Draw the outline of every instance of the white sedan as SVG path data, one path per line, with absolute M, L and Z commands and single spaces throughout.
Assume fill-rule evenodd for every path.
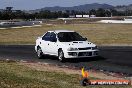
M 65 61 L 66 58 L 76 58 L 89 57 L 93 57 L 98 56 L 98 51 L 99 51 L 96 45 L 88 41 L 87 42 L 87 38 L 84 38 L 76 32 L 75 31 L 63 30 L 56 30 L 54 31 L 50 31 L 46 32 L 43 36 L 37 38 L 39 39 L 36 40 L 35 51 L 36 51 L 39 58 L 42 58 L 43 55 L 52 55 L 57 56 L 60 61 Z

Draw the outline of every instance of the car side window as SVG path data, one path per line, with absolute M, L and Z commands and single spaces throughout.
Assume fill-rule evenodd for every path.
M 52 42 L 56 42 L 57 41 L 56 36 L 57 35 L 53 32 L 51 32 L 50 37 L 50 41 Z
M 50 41 L 50 34 L 52 33 L 48 32 L 42 37 L 42 40 L 49 41 Z

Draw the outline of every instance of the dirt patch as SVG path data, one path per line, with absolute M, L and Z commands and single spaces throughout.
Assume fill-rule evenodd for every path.
M 81 69 L 71 68 L 64 66 L 59 66 L 46 63 L 35 63 L 29 62 L 31 63 L 25 62 L 21 62 L 18 64 L 26 66 L 32 69 L 34 69 L 39 71 L 43 71 L 58 72 L 63 72 L 67 74 L 79 74 L 81 78 Z M 122 77 L 118 77 L 110 75 L 111 74 L 106 74 L 103 72 L 99 71 L 89 70 L 88 73 L 89 71 L 89 76 L 92 77 L 102 79 L 124 79 Z

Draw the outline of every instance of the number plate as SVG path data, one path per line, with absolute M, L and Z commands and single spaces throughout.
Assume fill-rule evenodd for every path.
M 92 52 L 87 52 L 83 53 L 83 56 L 91 56 L 92 54 Z

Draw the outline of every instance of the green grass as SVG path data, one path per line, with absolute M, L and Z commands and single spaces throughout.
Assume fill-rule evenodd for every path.
M 67 75 L 64 73 L 49 72 L 45 71 L 46 72 L 42 71 L 37 71 L 23 66 L 19 65 L 16 63 L 0 63 L 0 88 L 9 87 L 16 88 L 20 88 L 18 87 L 23 88 L 64 88 L 62 87 L 66 88 L 72 86 L 72 84 L 78 84 L 75 86 L 79 86 L 78 81 L 78 77 L 80 76 L 74 75 Z
M 63 29 L 74 30 L 78 32 L 89 39 L 90 41 L 99 45 L 110 44 L 132 44 L 132 25 L 130 24 L 96 24 L 92 23 L 90 24 L 62 24 L 48 25 L 44 25 L 44 23 L 42 27 L 27 28 L 15 29 L 1 29 L 0 32 L 0 44 L 35 44 L 35 41 L 37 37 L 43 35 L 46 31 L 50 30 Z
M 0 61 L 0 88 L 82 88 L 84 87 L 80 86 L 79 81 L 79 75 L 69 75 L 65 73 L 54 72 L 46 71 L 38 71 L 34 69 L 29 68 L 18 64 L 19 63 L 11 62 L 6 62 Z M 115 85 L 111 86 L 99 86 L 95 85 L 97 86 L 88 86 L 85 88 L 132 88 L 131 86 L 113 86 Z M 96 78 L 92 78 L 90 79 L 94 79 Z

